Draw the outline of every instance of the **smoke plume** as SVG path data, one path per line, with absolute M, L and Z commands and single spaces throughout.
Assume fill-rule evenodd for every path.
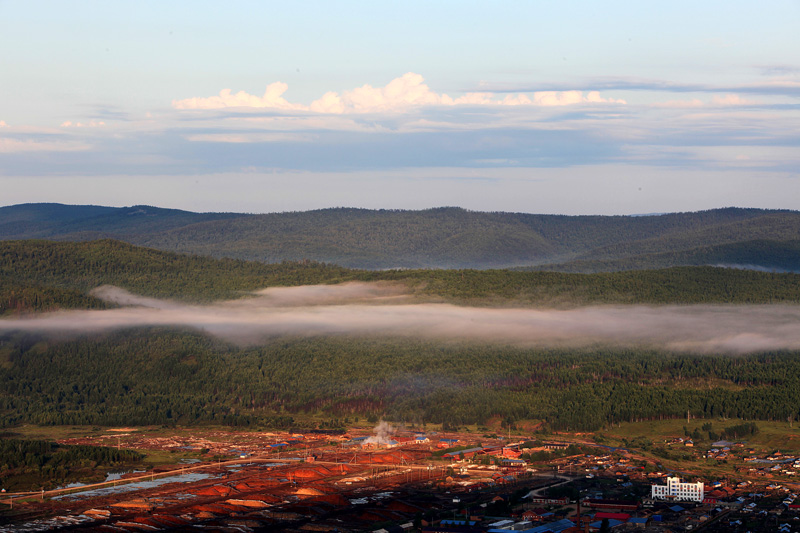
M 377 446 L 382 445 L 388 445 L 390 444 L 395 433 L 395 428 L 385 421 L 381 420 L 377 426 L 372 430 L 375 434 L 374 436 L 370 436 L 363 444 L 373 444 Z

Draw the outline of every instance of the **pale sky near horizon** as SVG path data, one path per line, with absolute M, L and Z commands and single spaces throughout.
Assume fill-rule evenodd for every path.
M 627 214 L 708 209 L 727 206 L 800 209 L 800 1 L 728 2 L 420 2 L 135 2 L 0 0 L 0 205 L 34 202 L 116 205 L 146 204 L 200 211 L 276 212 L 340 206 L 414 209 L 450 205 L 476 210 L 577 214 Z

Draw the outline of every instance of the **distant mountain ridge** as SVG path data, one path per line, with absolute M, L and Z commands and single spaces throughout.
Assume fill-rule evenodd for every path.
M 270 262 L 307 259 L 356 268 L 526 268 L 586 272 L 660 268 L 685 265 L 722 265 L 785 271 L 800 271 L 800 211 L 735 208 L 645 216 L 574 216 L 492 212 L 473 212 L 452 206 L 418 211 L 339 208 L 270 214 L 200 213 L 146 206 L 115 207 L 50 204 L 23 204 L 0 208 L 0 240 L 37 239 L 80 241 L 110 238 L 167 251 Z

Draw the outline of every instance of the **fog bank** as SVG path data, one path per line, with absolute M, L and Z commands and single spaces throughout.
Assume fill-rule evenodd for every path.
M 439 303 L 414 303 L 397 284 L 346 283 L 335 285 L 271 288 L 256 292 L 249 298 L 206 305 L 193 305 L 137 296 L 115 287 L 101 287 L 92 292 L 97 297 L 129 307 L 106 310 L 66 311 L 0 320 L 0 331 L 18 330 L 44 332 L 92 332 L 139 326 L 174 326 L 191 327 L 239 344 L 253 344 L 277 335 L 382 335 L 502 343 L 541 347 L 558 346 L 578 347 L 599 344 L 614 346 L 644 346 L 672 350 L 706 353 L 743 353 L 780 349 L 800 349 L 800 305 L 591 306 L 565 310 L 534 308 L 503 309 L 466 307 Z

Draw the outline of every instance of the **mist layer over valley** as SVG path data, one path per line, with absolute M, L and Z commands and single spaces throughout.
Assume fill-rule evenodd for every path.
M 0 331 L 67 332 L 78 333 L 147 326 L 172 326 L 193 328 L 241 345 L 257 344 L 277 335 L 316 336 L 332 335 L 410 337 L 434 340 L 479 342 L 537 347 L 627 346 L 702 353 L 720 352 L 738 354 L 769 350 L 800 349 L 800 305 L 607 305 L 585 306 L 568 309 L 471 307 L 442 303 L 419 303 L 398 283 L 351 283 L 263 289 L 252 293 L 248 298 L 218 302 L 206 305 L 190 305 L 169 300 L 142 297 L 113 286 L 103 286 L 91 292 L 93 296 L 122 307 L 112 309 L 64 311 L 0 320 Z
M 483 423 L 495 417 L 544 421 L 551 428 L 596 429 L 614 421 L 657 417 L 718 416 L 776 420 L 799 415 L 800 395 L 800 275 L 702 267 L 587 274 L 498 270 L 357 270 L 307 261 L 270 264 L 176 254 L 107 240 L 86 242 L 0 241 L 0 424 L 220 424 L 259 427 L 290 427 L 309 415 L 315 420 L 357 415 L 454 424 Z

